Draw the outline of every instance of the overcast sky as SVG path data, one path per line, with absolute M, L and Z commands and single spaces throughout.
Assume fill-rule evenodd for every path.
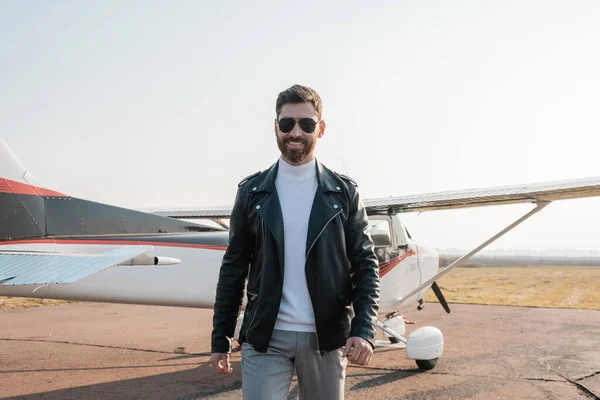
M 0 135 L 38 179 L 52 189 L 78 197 L 132 208 L 232 204 L 238 182 L 247 175 L 270 166 L 279 156 L 272 128 L 276 94 L 295 83 L 309 85 L 321 93 L 328 128 L 316 147 L 319 161 L 356 179 L 364 198 L 596 176 L 600 176 L 598 139 L 600 99 L 600 1 L 377 1 L 300 2 L 166 1 L 18 1 L 0 3 Z M 600 248 L 600 202 L 599 198 L 555 203 L 493 245 L 504 248 Z M 532 207 L 521 205 L 404 215 L 412 236 L 434 247 L 473 247 Z

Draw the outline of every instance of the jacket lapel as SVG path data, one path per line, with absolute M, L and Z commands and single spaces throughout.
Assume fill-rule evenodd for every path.
M 266 228 L 270 230 L 276 241 L 280 260 L 280 264 L 283 268 L 284 258 L 284 228 L 283 217 L 281 208 L 275 185 L 275 180 L 278 169 L 278 161 L 266 171 L 266 173 L 254 182 L 254 186 L 250 189 L 252 193 L 260 194 L 255 205 L 257 212 L 263 220 Z
M 324 168 L 317 160 L 317 175 L 318 187 L 315 196 L 311 212 L 308 228 L 306 252 L 307 257 L 315 242 L 318 238 L 325 227 L 333 218 L 342 211 L 342 205 L 330 193 L 340 193 L 341 189 L 338 183 L 328 170 Z

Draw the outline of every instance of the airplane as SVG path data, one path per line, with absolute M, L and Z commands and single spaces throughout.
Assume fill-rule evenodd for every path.
M 91 201 L 64 194 L 44 186 L 24 167 L 0 136 L 0 296 L 25 297 L 80 301 L 202 308 L 213 309 L 220 265 L 229 240 L 227 220 L 231 213 L 231 206 L 136 210 Z M 424 326 L 414 330 L 405 339 L 406 319 L 402 313 L 414 307 L 423 308 L 425 295 L 432 290 L 447 313 L 451 311 L 436 282 L 485 247 L 555 201 L 596 196 L 600 196 L 600 177 L 582 179 L 370 199 L 363 200 L 369 219 L 369 231 L 379 261 L 380 289 L 380 311 L 376 325 L 388 340 L 378 340 L 376 345 L 404 348 L 407 359 L 415 360 L 421 370 L 432 370 L 443 353 L 444 341 L 442 331 L 432 326 Z M 438 254 L 431 248 L 413 239 L 401 218 L 403 213 L 512 204 L 531 203 L 535 206 L 519 219 L 440 271 Z M 252 294 L 245 293 L 234 337 L 238 337 L 244 310 Z

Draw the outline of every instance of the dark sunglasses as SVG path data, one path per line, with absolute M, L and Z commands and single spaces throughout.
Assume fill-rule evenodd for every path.
M 298 122 L 301 128 L 305 133 L 312 134 L 315 130 L 318 122 L 311 118 L 299 118 Z M 279 128 L 283 133 L 288 133 L 292 131 L 296 123 L 296 119 L 290 117 L 281 118 L 278 122 Z

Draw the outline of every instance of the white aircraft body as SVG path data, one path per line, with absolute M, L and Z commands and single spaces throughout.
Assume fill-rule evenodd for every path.
M 7 296 L 134 304 L 205 308 L 213 308 L 220 266 L 229 239 L 225 221 L 230 215 L 230 207 L 214 207 L 142 211 L 122 208 L 72 197 L 44 187 L 19 161 L 0 137 L 0 296 Z M 376 323 L 392 343 L 404 342 L 407 358 L 415 360 L 421 369 L 432 369 L 443 352 L 443 336 L 439 329 L 427 326 L 416 329 L 406 339 L 404 312 L 416 306 L 422 309 L 424 296 L 431 288 L 446 310 L 450 311 L 435 281 L 501 236 L 553 201 L 595 196 L 600 195 L 600 177 L 575 180 L 365 200 L 370 223 L 370 232 L 380 264 L 380 320 Z M 438 255 L 433 249 L 413 240 L 400 218 L 402 213 L 519 203 L 531 202 L 536 206 L 525 215 L 466 255 L 439 272 Z M 214 220 L 218 225 L 191 223 L 189 219 Z M 236 339 L 242 320 L 240 315 L 236 328 Z

